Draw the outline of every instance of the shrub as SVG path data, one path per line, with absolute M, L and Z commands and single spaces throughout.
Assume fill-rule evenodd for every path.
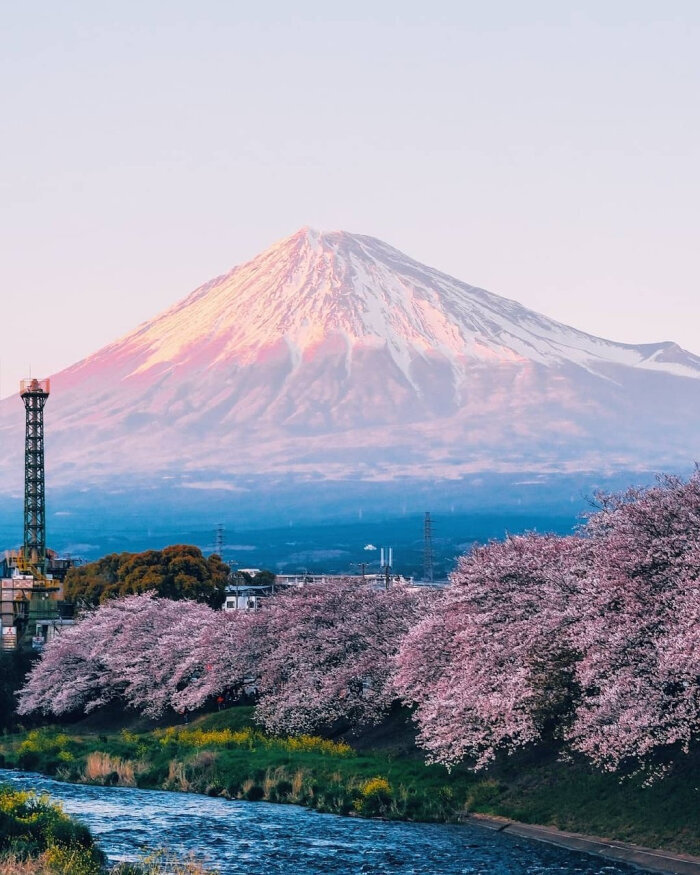
M 118 784 L 124 786 L 136 786 L 136 775 L 143 769 L 141 764 L 119 758 L 103 752 L 96 751 L 88 754 L 84 771 L 84 777 L 87 782 L 113 785 Z
M 392 794 L 392 789 L 387 779 L 380 777 L 374 777 L 364 782 L 360 788 L 360 797 L 354 801 L 354 809 L 363 815 L 370 816 L 383 815 L 387 813 L 393 801 Z
M 89 831 L 84 825 L 68 817 L 57 804 L 51 803 L 47 797 L 25 792 L 19 792 L 5 786 L 0 786 L 0 854 L 11 854 L 21 858 L 36 857 L 44 853 L 44 861 L 48 869 L 68 875 L 96 875 L 100 872 L 104 857 L 96 847 Z

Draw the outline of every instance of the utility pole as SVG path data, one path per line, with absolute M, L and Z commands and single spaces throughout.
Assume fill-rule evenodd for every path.
M 362 562 L 360 563 L 351 563 L 351 567 L 355 568 L 359 568 L 361 572 L 362 581 L 364 582 L 366 577 L 367 562 Z
M 383 548 L 382 546 L 380 554 L 380 567 L 383 571 L 385 580 L 385 589 L 388 590 L 391 584 L 391 572 L 393 560 L 393 547 Z

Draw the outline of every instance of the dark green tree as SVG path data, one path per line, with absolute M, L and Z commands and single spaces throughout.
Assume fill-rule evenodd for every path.
M 96 605 L 114 597 L 140 593 L 153 590 L 160 596 L 174 600 L 189 599 L 205 603 L 214 608 L 220 607 L 223 601 L 225 588 L 229 575 L 229 569 L 217 554 L 205 558 L 199 548 L 189 545 L 175 545 L 159 550 L 150 550 L 139 553 L 110 554 L 92 563 L 69 570 L 65 583 L 65 596 L 72 602 Z

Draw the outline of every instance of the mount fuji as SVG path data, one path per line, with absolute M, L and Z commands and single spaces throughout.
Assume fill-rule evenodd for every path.
M 700 358 L 670 342 L 630 345 L 594 337 L 419 263 L 375 238 L 342 232 L 321 233 L 305 228 L 201 287 L 157 317 L 53 377 L 46 413 L 47 478 L 56 487 L 80 489 L 103 483 L 181 484 L 190 488 L 238 490 L 247 476 L 364 483 L 456 480 L 481 473 L 521 476 L 687 468 L 700 451 Z M 5 492 L 18 490 L 22 480 L 23 412 L 17 398 L 0 403 L 1 479 Z

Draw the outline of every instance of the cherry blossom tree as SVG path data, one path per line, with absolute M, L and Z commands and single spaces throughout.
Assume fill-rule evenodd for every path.
M 174 699 L 205 669 L 204 665 L 192 659 L 192 652 L 197 653 L 196 642 L 211 626 L 221 620 L 221 614 L 200 603 L 190 601 L 176 602 L 166 598 L 148 597 L 148 608 L 137 611 L 129 620 L 121 634 L 115 634 L 107 655 L 113 685 L 129 706 L 151 717 L 157 717 L 170 707 L 182 710 Z
M 396 697 L 393 687 L 393 658 L 405 633 L 424 611 L 425 596 L 401 586 L 379 591 L 358 583 L 344 582 L 306 587 L 268 599 L 261 611 L 227 614 L 197 603 L 156 598 L 153 593 L 113 599 L 85 613 L 75 626 L 67 629 L 47 647 L 21 694 L 21 714 L 37 710 L 56 714 L 92 710 L 116 698 L 153 718 L 169 708 L 194 710 L 222 693 L 235 697 L 248 688 L 258 694 L 257 717 L 271 731 L 302 732 L 343 718 L 356 723 L 376 721 Z
M 662 478 L 656 487 L 603 498 L 601 510 L 589 519 L 586 528 L 592 550 L 591 572 L 584 578 L 576 608 L 580 619 L 575 630 L 575 644 L 583 656 L 577 666 L 577 680 L 584 694 L 568 736 L 573 749 L 580 750 L 605 769 L 658 770 L 680 751 L 686 751 L 700 730 L 700 475 L 696 472 L 687 483 L 672 477 Z
M 397 695 L 394 686 L 394 658 L 405 635 L 426 610 L 426 595 L 401 585 L 379 590 L 352 580 L 312 585 L 281 594 L 270 600 L 261 611 L 257 629 L 259 670 L 256 683 L 259 698 L 255 716 L 269 731 L 296 733 L 313 731 L 342 719 L 354 725 L 370 724 L 379 721 Z
M 461 558 L 445 597 L 436 603 L 434 611 L 413 629 L 404 640 L 398 659 L 397 687 L 406 701 L 416 706 L 415 717 L 419 727 L 418 743 L 429 751 L 429 759 L 449 765 L 468 757 L 478 769 L 487 765 L 499 750 L 510 751 L 538 740 L 544 731 L 553 730 L 570 716 L 576 693 L 574 670 L 576 655 L 572 648 L 570 630 L 575 620 L 574 600 L 587 557 L 587 545 L 581 538 L 527 535 L 488 544 Z
M 196 630 L 196 634 L 191 635 L 189 650 L 182 655 L 176 674 L 177 690 L 170 695 L 171 704 L 178 710 L 185 708 L 195 710 L 205 705 L 208 700 L 224 695 L 229 699 L 235 699 L 245 692 L 254 692 L 261 659 L 266 616 L 263 612 L 250 611 L 213 612 Z M 174 628 L 172 635 L 178 634 Z
M 18 714 L 28 714 L 35 711 L 58 715 L 83 710 L 87 712 L 111 700 L 113 692 L 109 683 L 109 672 L 102 659 L 96 658 L 93 641 L 79 633 L 78 626 L 65 629 L 47 645 L 39 661 L 33 666 L 19 695 Z
M 647 770 L 652 779 L 692 745 L 700 732 L 700 474 L 696 473 L 687 482 L 671 477 L 662 478 L 656 487 L 601 498 L 601 509 L 589 517 L 579 536 L 568 538 L 525 536 L 483 546 L 461 560 L 445 598 L 406 638 L 399 654 L 398 687 L 407 702 L 415 704 L 420 741 L 432 759 L 449 764 L 470 757 L 478 768 L 490 762 L 499 750 L 511 751 L 553 733 L 603 768 L 615 771 Z
M 41 712 L 59 714 L 77 711 L 89 712 L 119 697 L 127 704 L 153 716 L 162 712 L 171 702 L 171 698 L 190 681 L 182 662 L 189 648 L 193 630 L 204 628 L 215 612 L 200 603 L 155 598 L 152 593 L 110 600 L 98 608 L 86 611 L 75 626 L 66 628 L 48 644 L 38 663 L 34 666 L 20 695 L 19 713 Z

